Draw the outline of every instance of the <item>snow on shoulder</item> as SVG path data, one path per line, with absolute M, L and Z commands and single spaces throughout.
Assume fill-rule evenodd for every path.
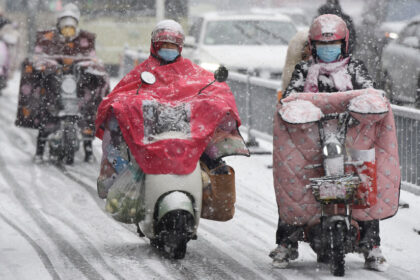
M 315 122 L 319 120 L 324 116 L 320 108 L 316 107 L 314 104 L 309 101 L 303 100 L 293 100 L 295 101 L 285 102 L 279 111 L 279 113 L 283 120 L 289 123 L 296 124 L 302 124 L 306 123 Z
M 378 90 L 369 88 L 370 89 L 366 89 L 366 92 L 350 100 L 349 105 L 349 110 L 352 112 L 364 114 L 380 114 L 388 112 L 388 103 L 385 98 L 383 91 Z

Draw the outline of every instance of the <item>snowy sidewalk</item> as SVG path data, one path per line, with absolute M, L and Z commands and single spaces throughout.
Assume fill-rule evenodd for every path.
M 30 279 L 231 279 L 337 279 L 330 275 L 328 268 L 316 263 L 316 256 L 307 244 L 300 243 L 299 258 L 286 270 L 273 269 L 268 253 L 274 247 L 276 226 L 278 218 L 273 186 L 272 169 L 266 168 L 272 164 L 272 155 L 256 155 L 249 158 L 239 156 L 227 158 L 227 162 L 235 168 L 237 188 L 236 214 L 232 220 L 224 223 L 201 220 L 198 233 L 198 240 L 189 242 L 186 259 L 177 261 L 166 259 L 150 247 L 149 241 L 136 235 L 134 226 L 117 223 L 104 212 L 104 203 L 96 196 L 96 180 L 99 170 L 99 163 L 87 164 L 83 162 L 83 151 L 77 154 L 74 166 L 68 166 L 66 173 L 50 164 L 34 165 L 32 159 L 35 148 L 36 131 L 14 127 L 19 80 L 16 76 L 0 98 L 0 273 L 1 280 Z M 420 197 L 402 190 L 401 199 L 409 204 L 409 208 L 399 210 L 395 217 L 381 222 L 382 249 L 390 264 L 386 274 L 363 270 L 363 256 L 353 253 L 346 257 L 346 279 L 417 279 L 420 274 L 420 235 L 412 229 L 420 229 Z M 94 151 L 96 158 L 100 158 L 100 141 L 94 140 Z M 262 147 L 271 151 L 271 144 L 258 138 Z

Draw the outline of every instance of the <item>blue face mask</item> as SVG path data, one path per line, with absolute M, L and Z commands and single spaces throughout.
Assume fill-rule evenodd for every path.
M 177 56 L 178 58 L 179 52 L 177 49 L 175 49 L 161 48 L 158 52 L 159 57 L 160 57 L 164 60 L 168 62 L 170 62 L 176 59 Z
M 316 47 L 316 52 L 318 57 L 323 61 L 328 63 L 337 60 L 341 54 L 341 45 L 319 45 L 317 46 Z

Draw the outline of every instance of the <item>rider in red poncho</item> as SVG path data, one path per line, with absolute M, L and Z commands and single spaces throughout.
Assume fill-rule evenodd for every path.
M 193 172 L 199 159 L 211 169 L 223 165 L 221 157 L 227 154 L 247 154 L 248 152 L 237 130 L 240 120 L 233 95 L 226 83 L 214 83 L 199 94 L 200 90 L 214 79 L 213 74 L 194 64 L 181 56 L 184 39 L 184 33 L 181 26 L 173 20 L 165 20 L 158 23 L 152 32 L 150 57 L 125 76 L 108 96 L 100 104 L 96 120 L 97 136 L 102 139 L 104 152 L 100 177 L 98 181 L 98 193 L 103 198 L 112 184 L 115 172 L 118 175 L 130 159 L 120 148 L 120 143 L 124 143 L 142 170 L 147 174 L 187 174 Z M 157 81 L 152 84 L 143 83 L 140 77 L 144 71 L 151 72 Z M 220 139 L 229 144 L 218 145 Z M 170 131 L 172 137 L 167 137 L 166 131 Z M 173 138 L 174 133 L 179 136 Z M 221 139 L 220 132 L 224 135 Z

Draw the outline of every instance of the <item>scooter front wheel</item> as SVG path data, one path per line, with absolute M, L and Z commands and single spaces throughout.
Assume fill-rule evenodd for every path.
M 159 238 L 155 238 L 150 240 L 150 245 L 155 248 L 165 253 L 169 257 L 175 259 L 182 259 L 185 257 L 187 246 L 187 242 L 189 241 L 180 241 L 176 243 L 170 244 L 172 245 L 166 244 Z
M 330 234 L 331 239 L 332 243 L 330 254 L 330 272 L 335 276 L 344 276 L 345 272 L 345 245 L 344 247 L 345 241 L 346 225 L 342 223 L 336 223 L 332 228 Z

